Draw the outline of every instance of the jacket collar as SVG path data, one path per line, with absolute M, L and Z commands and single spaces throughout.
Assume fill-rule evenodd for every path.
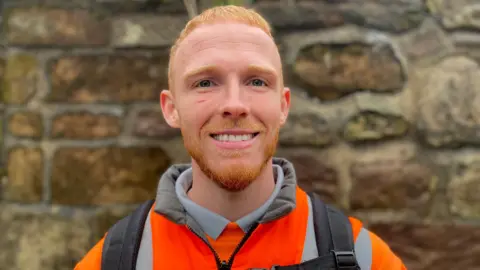
M 175 183 L 181 173 L 192 166 L 189 164 L 172 165 L 162 176 L 158 186 L 154 211 L 162 215 L 174 223 L 180 224 L 193 225 L 194 227 L 198 227 L 193 220 L 188 214 L 180 202 L 175 191 Z M 259 220 L 260 223 L 266 223 L 280 218 L 290 213 L 296 207 L 296 188 L 297 184 L 295 172 L 293 165 L 288 160 L 280 158 L 273 158 L 273 164 L 279 165 L 282 169 L 284 174 L 284 181 L 279 193 L 263 216 Z

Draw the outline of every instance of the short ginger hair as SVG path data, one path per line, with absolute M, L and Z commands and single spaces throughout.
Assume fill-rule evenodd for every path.
M 169 89 L 172 90 L 173 84 L 172 74 L 173 70 L 172 60 L 174 58 L 180 44 L 187 36 L 197 28 L 204 25 L 220 23 L 239 23 L 259 28 L 273 39 L 273 37 L 269 23 L 258 13 L 254 10 L 239 6 L 231 5 L 226 5 L 224 6 L 218 6 L 210 8 L 190 19 L 171 48 L 170 52 L 168 68 L 168 77 Z

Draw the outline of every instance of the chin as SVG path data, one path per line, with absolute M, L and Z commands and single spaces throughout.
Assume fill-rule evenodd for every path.
M 241 167 L 252 168 L 262 166 L 262 163 L 263 159 L 257 158 L 253 158 L 249 156 L 228 156 L 230 157 L 219 158 L 217 162 L 216 163 L 214 158 L 212 163 L 211 164 L 212 166 L 221 167 L 225 166 L 228 167 Z

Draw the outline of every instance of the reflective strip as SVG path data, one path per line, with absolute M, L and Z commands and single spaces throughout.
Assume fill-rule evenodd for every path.
M 310 196 L 307 196 L 308 202 L 308 219 L 306 232 L 303 251 L 302 258 L 302 262 L 313 259 L 317 257 L 318 257 L 318 253 L 315 236 L 314 226 L 313 215 L 313 211 L 312 204 Z
M 153 270 L 153 257 L 152 236 L 150 218 L 151 212 L 149 212 L 145 224 L 139 251 L 136 264 L 136 270 Z M 355 247 L 356 258 L 361 270 L 371 270 L 372 260 L 372 244 L 368 230 L 362 228 L 359 233 L 355 242 Z M 318 253 L 315 236 L 312 204 L 309 196 L 308 199 L 308 220 L 302 257 L 302 262 L 318 257 Z
M 369 233 L 369 231 L 363 228 L 362 228 L 358 235 L 356 240 L 355 243 L 355 251 L 357 259 L 359 265 L 362 270 L 369 270 L 371 269 L 372 261 L 372 245 Z
M 151 211 L 150 211 L 147 217 L 144 228 L 140 245 L 136 265 L 136 270 L 153 270 L 153 260 L 152 235 L 150 219 Z

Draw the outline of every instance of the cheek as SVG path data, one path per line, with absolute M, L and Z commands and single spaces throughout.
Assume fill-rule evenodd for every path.
M 261 121 L 266 125 L 268 126 L 275 127 L 279 125 L 280 124 L 280 120 L 281 112 L 280 102 L 275 102 L 271 100 L 259 100 L 259 101 L 256 105 L 252 107 L 252 113 Z
M 180 112 L 180 116 L 182 128 L 185 130 L 197 130 L 201 128 L 208 119 L 209 113 L 212 107 L 206 104 L 208 102 L 200 102 L 202 103 L 194 102 L 187 102 L 181 105 Z

